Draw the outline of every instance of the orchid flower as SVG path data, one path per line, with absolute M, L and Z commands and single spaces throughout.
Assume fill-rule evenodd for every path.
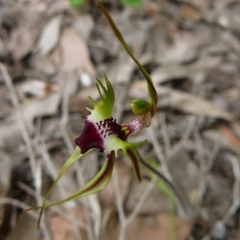
M 131 102 L 131 106 L 136 118 L 128 124 L 119 124 L 113 116 L 114 105 L 115 101 L 115 94 L 112 86 L 106 75 L 104 76 L 105 80 L 105 84 L 98 78 L 96 84 L 100 97 L 100 101 L 98 103 L 90 97 L 89 98 L 95 108 L 92 109 L 86 108 L 91 113 L 83 118 L 85 118 L 85 125 L 79 137 L 75 139 L 76 148 L 73 153 L 63 166 L 59 174 L 44 199 L 41 208 L 39 222 L 44 209 L 56 205 L 72 200 L 99 192 L 106 187 L 110 180 L 112 175 L 115 160 L 118 156 L 119 150 L 123 151 L 125 157 L 129 158 L 132 164 L 136 177 L 139 182 L 141 181 L 140 165 L 138 148 L 147 142 L 132 143 L 127 141 L 128 137 L 132 134 L 137 132 L 151 125 L 151 118 L 155 115 L 158 98 L 152 80 L 146 71 L 134 56 L 133 54 L 120 33 L 108 12 L 100 2 L 96 2 L 106 17 L 115 34 L 125 49 L 141 70 L 147 81 L 148 90 L 151 100 L 151 104 L 142 99 L 136 99 Z M 56 185 L 63 175 L 69 168 L 73 164 L 94 149 L 97 149 L 101 152 L 106 153 L 106 160 L 103 166 L 96 176 L 91 180 L 81 189 L 68 198 L 52 204 L 47 205 L 46 202 Z

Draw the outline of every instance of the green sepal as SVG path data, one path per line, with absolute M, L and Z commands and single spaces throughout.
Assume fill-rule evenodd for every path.
M 141 182 L 141 177 L 140 164 L 140 160 L 139 160 L 140 158 L 139 153 L 137 149 L 127 149 L 127 154 L 132 164 L 132 166 L 134 170 L 135 175 L 139 183 Z
M 157 93 L 152 80 L 150 76 L 143 66 L 141 64 L 134 55 L 125 41 L 121 33 L 115 24 L 113 20 L 107 10 L 100 1 L 97 1 L 97 4 L 101 10 L 103 12 L 109 23 L 116 36 L 126 51 L 133 60 L 136 63 L 140 70 L 143 74 L 147 81 L 147 84 L 149 95 L 151 99 L 151 116 L 153 117 L 155 114 L 157 106 L 158 100 L 158 98 Z
M 102 101 L 98 102 L 94 101 L 90 96 L 89 98 L 92 103 L 93 103 L 94 107 L 94 109 L 91 109 L 87 108 L 91 113 L 87 118 L 93 122 L 97 122 L 112 117 L 115 100 L 115 95 L 114 90 L 111 84 L 106 75 L 104 75 L 105 81 L 106 86 L 104 86 L 101 80 L 97 79 L 96 87 L 97 87 L 101 100 Z
M 95 177 L 91 180 L 82 188 L 78 191 L 69 197 L 63 200 L 47 205 L 45 205 L 46 199 L 47 201 L 46 196 L 43 203 L 43 204 L 42 208 L 41 206 L 40 219 L 44 209 L 61 204 L 70 201 L 87 196 L 97 193 L 105 188 L 108 184 L 111 178 L 113 170 L 115 158 L 114 150 L 108 156 L 106 161 L 105 161 L 104 165 Z M 54 187 L 56 184 L 56 182 L 60 179 L 56 178 L 58 179 L 54 182 Z M 52 188 L 48 191 L 50 192 Z M 51 193 L 47 195 L 49 196 Z M 62 169 L 61 172 L 59 173 L 62 173 Z
M 108 184 L 111 178 L 114 165 L 115 157 L 113 150 L 109 155 L 103 166 L 96 176 L 91 180 L 82 188 L 71 196 L 70 197 L 60 201 L 46 206 L 48 208 L 54 206 L 73 200 L 87 196 L 97 193 L 105 188 Z
M 127 153 L 127 149 L 137 149 L 137 148 L 142 146 L 146 144 L 147 142 L 148 141 L 144 141 L 137 143 L 133 143 L 125 141 L 122 140 L 115 136 L 111 136 L 107 138 L 106 138 L 104 142 L 105 142 L 105 148 L 106 152 L 114 151 L 115 153 L 115 157 L 118 157 L 118 151 L 121 150 L 123 151 L 125 158 L 128 154 Z
M 93 150 L 94 149 L 91 149 L 87 152 L 85 154 L 81 154 L 80 151 L 79 147 L 76 147 L 74 151 L 70 157 L 63 166 L 56 179 L 49 190 L 48 191 L 43 200 L 43 203 L 41 207 L 39 208 L 41 209 L 38 221 L 38 227 L 40 224 L 40 222 L 42 214 L 44 209 L 49 207 L 49 205 L 45 205 L 46 202 L 56 186 L 59 181 L 64 174 L 75 162 L 79 160 L 85 155 Z

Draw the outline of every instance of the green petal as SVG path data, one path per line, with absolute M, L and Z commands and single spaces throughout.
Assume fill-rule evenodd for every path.
M 80 150 L 79 147 L 76 147 L 73 153 L 63 166 L 59 174 L 49 190 L 44 198 L 43 202 L 40 213 L 38 222 L 38 226 L 40 223 L 41 217 L 44 209 L 48 207 L 45 204 L 51 194 L 59 181 L 64 174 L 75 162 L 79 160 L 86 154 L 93 150 L 94 149 L 91 149 L 87 152 L 84 154 L 80 154 Z
M 137 149 L 127 149 L 127 153 L 129 158 L 131 161 L 134 171 L 136 177 L 139 182 L 141 182 L 141 175 L 140 166 L 139 162 L 140 164 L 139 157 L 140 159 Z
M 55 203 L 47 205 L 43 205 L 42 209 L 43 208 L 48 208 L 54 206 L 73 200 L 87 196 L 94 194 L 104 189 L 108 184 L 111 178 L 114 165 L 115 157 L 115 155 L 113 151 L 108 155 L 107 161 L 106 159 L 104 166 L 102 168 L 94 178 L 90 181 L 81 189 L 68 198 L 65 199 Z
M 127 149 L 136 149 L 141 146 L 147 143 L 147 141 L 145 141 L 138 143 L 132 143 L 125 141 L 122 140 L 114 135 L 109 137 L 108 136 L 105 140 L 104 138 L 104 145 L 106 152 L 109 152 L 114 151 L 117 158 L 118 154 L 118 150 L 122 150 L 125 156 L 128 156 Z
M 105 119 L 112 117 L 114 104 L 115 102 L 115 97 L 114 90 L 111 84 L 106 75 L 103 77 L 105 78 L 106 88 L 103 84 L 101 80 L 97 79 L 96 87 L 97 87 L 101 100 L 99 103 L 95 101 L 90 97 L 89 98 L 92 103 L 93 103 L 94 107 L 94 109 L 87 109 L 92 113 L 87 117 L 90 121 L 94 122 L 98 122 Z

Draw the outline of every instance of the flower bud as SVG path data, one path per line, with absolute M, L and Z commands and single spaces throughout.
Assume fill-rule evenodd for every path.
M 131 106 L 134 113 L 135 114 L 138 116 L 144 116 L 151 110 L 151 106 L 147 101 L 140 99 L 136 99 L 131 102 Z

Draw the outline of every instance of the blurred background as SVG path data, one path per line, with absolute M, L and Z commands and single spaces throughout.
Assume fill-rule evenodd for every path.
M 103 5 L 107 8 L 135 55 L 150 74 L 155 84 L 159 99 L 158 111 L 152 122 L 152 126 L 131 137 L 130 142 L 137 142 L 147 139 L 148 143 L 140 149 L 141 156 L 150 164 L 168 178 L 181 195 L 181 203 L 166 183 L 142 166 L 142 184 L 136 183 L 130 161 L 122 156 L 117 159 L 111 183 L 99 194 L 45 210 L 39 230 L 37 226 L 38 211 L 22 212 L 27 208 L 41 205 L 42 198 L 75 147 L 74 140 L 80 134 L 84 124 L 83 116 L 89 114 L 85 107 L 91 107 L 88 96 L 97 101 L 99 97 L 95 84 L 95 77 L 102 79 L 105 72 L 113 85 L 117 97 L 114 115 L 119 123 L 127 123 L 134 118 L 129 103 L 136 98 L 148 99 L 146 82 L 137 67 L 119 43 L 95 1 L 35 0 L 0 0 L 0 239 L 15 240 L 95 240 L 99 239 L 108 240 L 148 240 L 240 239 L 240 217 L 239 213 L 240 193 L 240 2 L 236 0 L 135 0 L 103 0 Z M 55 202 L 67 197 L 79 189 L 97 173 L 105 161 L 105 156 L 97 151 L 93 151 L 66 173 L 50 197 L 50 202 Z

